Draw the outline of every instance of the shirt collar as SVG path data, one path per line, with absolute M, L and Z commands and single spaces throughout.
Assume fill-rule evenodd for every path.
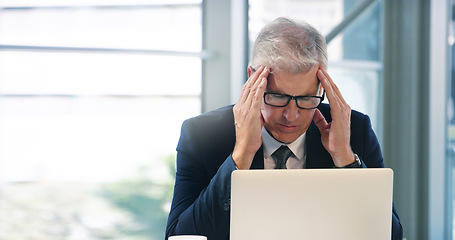
M 285 145 L 289 147 L 289 148 L 293 153 L 299 160 L 304 160 L 304 144 L 306 133 L 303 134 L 297 138 L 294 142 L 287 144 L 282 143 L 273 138 L 265 128 L 264 126 L 262 129 L 262 136 L 263 146 L 264 156 L 265 158 L 269 158 L 281 145 Z

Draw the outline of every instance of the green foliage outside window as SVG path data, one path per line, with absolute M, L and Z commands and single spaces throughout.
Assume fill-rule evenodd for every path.
M 137 178 L 124 180 L 118 182 L 107 184 L 103 187 L 101 193 L 111 204 L 129 213 L 136 224 L 133 226 L 122 226 L 119 230 L 130 237 L 136 236 L 140 239 L 151 239 L 162 239 L 164 236 L 164 232 L 168 215 L 168 209 L 169 203 L 172 198 L 173 190 L 174 178 L 170 177 L 161 183 L 154 183 L 147 175 L 149 167 L 140 167 Z M 162 160 L 166 163 L 169 176 L 174 176 L 175 172 L 175 155 L 169 155 Z
M 162 158 L 167 167 L 168 177 L 159 182 L 154 182 L 148 174 L 152 167 L 141 167 L 135 177 L 110 183 L 98 184 L 79 182 L 75 183 L 59 182 L 28 182 L 4 184 L 0 190 L 0 240 L 70 240 L 74 239 L 95 240 L 160 240 L 164 238 L 165 227 L 167 219 L 169 206 L 172 197 L 175 169 L 175 155 L 170 155 Z

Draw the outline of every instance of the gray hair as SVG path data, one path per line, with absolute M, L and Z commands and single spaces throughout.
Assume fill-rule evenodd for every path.
M 262 66 L 269 66 L 273 72 L 282 71 L 286 71 L 292 73 L 308 72 L 315 64 L 319 64 L 323 69 L 327 69 L 328 62 L 327 57 L 327 46 L 324 36 L 312 26 L 305 22 L 298 23 L 290 19 L 281 17 L 276 19 L 264 27 L 260 32 L 253 46 L 250 66 L 256 69 Z

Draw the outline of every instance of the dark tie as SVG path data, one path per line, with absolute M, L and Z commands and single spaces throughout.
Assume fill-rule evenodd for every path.
M 286 169 L 286 163 L 288 159 L 292 154 L 292 152 L 287 146 L 283 145 L 275 151 L 272 155 L 276 160 L 276 164 L 275 169 Z

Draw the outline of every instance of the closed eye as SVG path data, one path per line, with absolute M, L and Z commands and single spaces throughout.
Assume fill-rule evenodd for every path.
M 308 101 L 312 99 L 312 97 L 306 96 L 298 96 L 300 97 L 295 97 L 297 98 L 301 101 Z

